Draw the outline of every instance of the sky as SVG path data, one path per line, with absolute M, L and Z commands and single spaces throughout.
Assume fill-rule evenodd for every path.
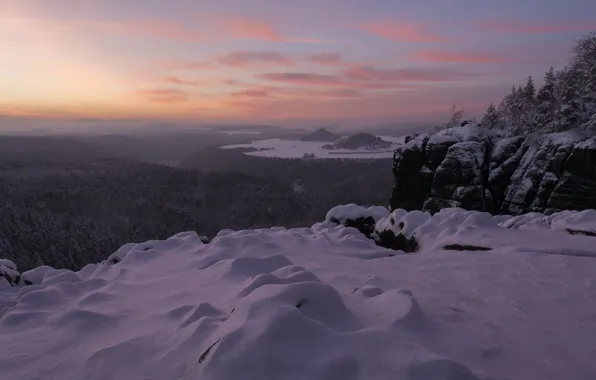
M 468 116 L 481 114 L 491 102 L 497 102 L 515 85 L 523 84 L 529 74 L 539 83 L 549 66 L 564 67 L 576 38 L 596 29 L 596 0 L 499 0 L 170 0 L 0 0 L 0 117 L 57 120 L 146 120 L 184 122 L 283 122 L 289 120 L 339 121 L 350 120 L 422 121 L 448 119 L 452 104 L 465 109 Z

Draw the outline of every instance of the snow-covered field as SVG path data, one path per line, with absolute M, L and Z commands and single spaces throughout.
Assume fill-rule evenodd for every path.
M 338 158 L 361 159 L 367 159 L 392 158 L 394 148 L 400 143 L 404 142 L 404 137 L 380 136 L 383 140 L 392 142 L 394 145 L 390 148 L 374 150 L 360 149 L 354 150 L 346 149 L 330 150 L 321 148 L 330 143 L 326 142 L 311 142 L 296 140 L 268 139 L 264 140 L 257 140 L 247 144 L 226 145 L 221 147 L 222 149 L 251 148 L 258 149 L 255 151 L 245 153 L 252 156 L 267 157 L 292 158 L 301 158 L 306 154 L 314 154 L 316 158 Z
M 540 217 L 519 218 L 507 228 L 499 226 L 511 219 L 458 210 L 448 210 L 429 219 L 405 215 L 400 219 L 434 227 L 433 232 L 421 235 L 422 250 L 412 255 L 380 248 L 356 230 L 324 222 L 310 228 L 222 231 L 208 244 L 203 244 L 195 233 L 181 233 L 167 240 L 125 245 L 104 264 L 89 264 L 78 273 L 41 267 L 22 276 L 35 285 L 20 287 L 0 286 L 0 378 L 25 380 L 44 379 L 77 380 L 87 379 L 168 380 L 180 379 L 231 380 L 260 379 L 381 380 L 393 379 L 424 380 L 528 379 L 553 380 L 587 380 L 596 378 L 596 280 L 596 237 L 571 235 L 559 226 L 594 226 L 596 211 L 571 215 L 546 223 L 532 223 Z M 485 252 L 444 251 L 437 242 L 472 243 L 493 248 Z M 389 213 L 372 207 L 376 219 Z M 359 209 L 348 207 L 349 215 L 360 215 Z M 337 209 L 329 214 L 341 220 Z

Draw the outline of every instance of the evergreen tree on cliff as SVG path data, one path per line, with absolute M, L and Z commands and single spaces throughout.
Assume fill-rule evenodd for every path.
M 592 32 L 578 40 L 573 49 L 574 54 L 569 63 L 564 69 L 556 71 L 551 67 L 545 76 L 544 84 L 537 92 L 532 77 L 529 77 L 524 87 L 513 87 L 511 93 L 504 97 L 496 110 L 500 124 L 508 135 L 524 135 L 534 132 L 558 132 L 576 128 L 596 130 L 596 32 Z M 490 106 L 483 118 L 486 128 L 494 128 L 495 113 L 494 106 Z
M 481 125 L 486 128 L 491 129 L 502 129 L 501 121 L 501 117 L 498 112 L 494 104 L 495 103 L 491 103 L 486 112 L 483 116 L 481 120 Z
M 561 78 L 562 83 L 561 84 L 560 105 L 555 112 L 555 119 L 550 128 L 550 131 L 557 132 L 563 131 L 578 127 L 584 122 L 586 122 L 579 94 L 579 81 L 578 72 L 569 69 Z
M 545 129 L 554 119 L 554 113 L 556 105 L 555 86 L 556 76 L 552 66 L 545 75 L 545 81 L 543 86 L 539 90 L 536 97 L 536 104 L 535 123 L 536 129 L 541 130 Z

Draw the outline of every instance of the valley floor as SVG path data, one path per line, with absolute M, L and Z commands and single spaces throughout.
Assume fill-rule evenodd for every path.
M 311 228 L 222 231 L 211 243 L 204 245 L 194 233 L 181 233 L 167 240 L 125 245 L 104 264 L 89 264 L 79 272 L 42 269 L 28 277 L 43 277 L 42 284 L 0 288 L 0 377 L 25 380 L 46 379 L 74 380 L 89 379 L 202 379 L 217 380 L 252 379 L 390 380 L 561 379 L 596 379 L 596 280 L 596 238 L 546 229 L 520 230 L 491 226 L 459 228 L 459 233 L 437 236 L 443 243 L 484 245 L 491 251 L 446 251 L 427 243 L 419 253 L 407 254 L 378 247 L 353 228 L 330 227 L 324 223 Z

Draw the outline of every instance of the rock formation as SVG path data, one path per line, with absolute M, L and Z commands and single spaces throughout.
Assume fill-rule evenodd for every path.
M 550 213 L 562 210 L 577 210 L 596 208 L 596 137 L 574 132 L 555 133 L 540 136 L 516 137 L 504 137 L 473 124 L 468 124 L 431 135 L 421 135 L 405 138 L 406 142 L 397 148 L 394 154 L 393 172 L 395 179 L 390 203 L 391 209 L 420 210 L 435 212 L 448 207 L 456 207 L 493 213 L 515 215 L 527 212 L 539 212 Z

